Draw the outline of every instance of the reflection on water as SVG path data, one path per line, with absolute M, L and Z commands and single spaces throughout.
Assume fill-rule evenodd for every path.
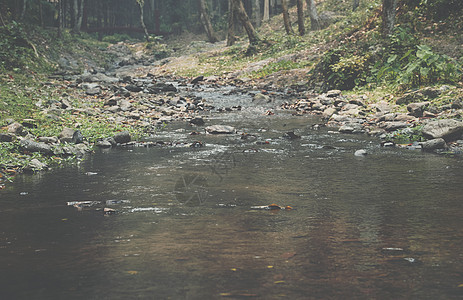
M 279 114 L 255 120 L 240 116 L 226 120 L 239 129 L 257 136 L 257 140 L 242 140 L 240 135 L 189 137 L 190 128 L 167 128 L 164 137 L 170 132 L 186 141 L 202 140 L 207 146 L 198 149 L 167 147 L 121 149 L 97 153 L 78 166 L 30 176 L 21 176 L 0 195 L 0 299 L 215 299 L 226 298 L 289 299 L 454 299 L 463 297 L 463 225 L 463 164 L 461 158 L 451 158 L 415 152 L 379 148 L 377 141 L 361 136 L 338 135 L 327 130 L 314 131 L 310 125 L 317 120 L 305 118 L 295 119 Z M 250 207 L 272 203 L 295 208 L 281 211 L 255 210 Z M 98 201 L 101 205 L 80 210 L 66 204 L 71 201 Z M 285 140 L 282 134 L 292 130 L 303 137 L 298 140 Z M 105 216 L 102 210 L 110 199 L 109 206 L 119 212 Z M 362 147 L 371 153 L 365 157 L 356 157 L 352 154 Z M 211 117 L 212 124 L 226 121 Z

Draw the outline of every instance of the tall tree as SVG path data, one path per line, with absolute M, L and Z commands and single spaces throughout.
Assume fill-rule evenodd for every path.
M 263 21 L 268 21 L 270 18 L 270 4 L 269 0 L 264 0 L 264 6 Z
M 27 6 L 27 0 L 23 0 L 22 3 L 22 5 L 20 15 L 20 21 L 23 21 L 25 17 L 25 14 Z
M 258 28 L 261 24 L 261 11 L 260 0 L 255 0 L 255 8 L 254 6 L 255 12 L 255 23 Z
M 386 36 L 392 33 L 394 27 L 397 4 L 397 0 L 383 0 L 382 3 L 382 32 L 384 36 Z
M 302 36 L 305 34 L 304 17 L 303 4 L 303 0 L 297 0 L 297 7 L 298 25 L 298 30 L 300 35 Z
M 137 3 L 139 8 L 140 16 L 140 21 L 142 28 L 143 29 L 146 41 L 148 42 L 150 41 L 150 37 L 144 21 L 144 0 L 136 0 Z
M 252 45 L 258 44 L 259 40 L 258 35 L 249 19 L 248 15 L 247 15 L 242 2 L 241 0 L 232 0 L 233 4 L 234 10 L 238 18 L 245 29 L 248 36 L 249 42 Z
M 306 0 L 307 6 L 308 11 L 311 23 L 311 30 L 320 30 L 321 28 L 320 20 L 318 15 L 316 5 L 314 1 L 315 0 Z
M 208 37 L 209 42 L 214 43 L 218 42 L 218 39 L 215 33 L 213 28 L 208 14 L 207 11 L 205 0 L 197 0 L 199 1 L 200 13 L 200 18 L 205 30 Z
M 231 46 L 234 45 L 236 38 L 234 34 L 234 29 L 235 25 L 234 23 L 235 17 L 235 13 L 234 4 L 233 0 L 229 0 L 229 4 L 228 21 L 227 41 L 227 46 Z
M 282 4 L 284 26 L 287 34 L 294 34 L 294 32 L 292 28 L 288 10 L 287 0 L 282 0 L 281 4 Z
M 73 0 L 72 10 L 73 22 L 72 27 L 73 25 L 73 32 L 78 33 L 76 32 L 80 32 L 82 23 L 83 14 L 84 0 Z

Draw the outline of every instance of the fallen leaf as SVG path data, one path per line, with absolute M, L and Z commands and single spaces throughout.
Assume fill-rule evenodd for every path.
M 238 270 L 235 268 L 231 268 L 230 270 L 235 272 L 236 271 Z
M 291 252 L 286 252 L 281 255 L 282 258 L 287 259 L 294 257 L 297 253 L 293 251 Z
M 266 267 L 270 269 L 274 268 L 274 266 L 270 265 Z
M 278 284 L 285 283 L 285 281 L 276 281 L 273 283 Z
M 459 284 L 458 287 L 459 288 L 463 288 L 463 284 Z
M 127 273 L 131 275 L 135 275 L 138 274 L 138 271 L 127 271 Z

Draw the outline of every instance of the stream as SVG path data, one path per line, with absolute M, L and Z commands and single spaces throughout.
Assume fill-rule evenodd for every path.
M 98 151 L 78 164 L 32 175 L 19 175 L 0 195 L 0 299 L 7 299 L 362 299 L 461 299 L 463 294 L 463 161 L 461 157 L 448 157 L 411 150 L 381 147 L 378 139 L 362 135 L 339 134 L 335 128 L 316 126 L 322 122 L 315 116 L 292 116 L 291 112 L 278 109 L 281 99 L 271 103 L 253 103 L 249 95 L 227 93 L 229 88 L 204 87 L 200 90 L 184 90 L 206 99 L 217 108 L 241 106 L 241 110 L 205 112 L 206 126 L 217 124 L 234 126 L 239 133 L 224 135 L 204 134 L 204 126 L 192 126 L 182 122 L 169 123 L 148 141 L 174 142 L 170 145 L 122 147 Z M 95 201 L 94 206 L 78 209 L 67 202 Z M 270 204 L 293 209 L 270 210 L 261 208 Z M 302 138 L 285 139 L 286 132 L 293 132 Z M 365 149 L 369 155 L 360 157 L 353 154 L 360 149 Z M 115 214 L 103 214 L 104 207 L 115 209 Z M 201 141 L 202 147 L 187 147 L 197 141 Z M 194 130 L 202 134 L 191 135 Z

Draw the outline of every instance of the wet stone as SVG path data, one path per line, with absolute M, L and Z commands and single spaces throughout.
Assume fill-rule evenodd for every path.
M 127 143 L 131 141 L 131 137 L 129 132 L 127 131 L 123 131 L 121 132 L 116 134 L 114 137 L 115 142 L 119 144 L 123 144 Z

